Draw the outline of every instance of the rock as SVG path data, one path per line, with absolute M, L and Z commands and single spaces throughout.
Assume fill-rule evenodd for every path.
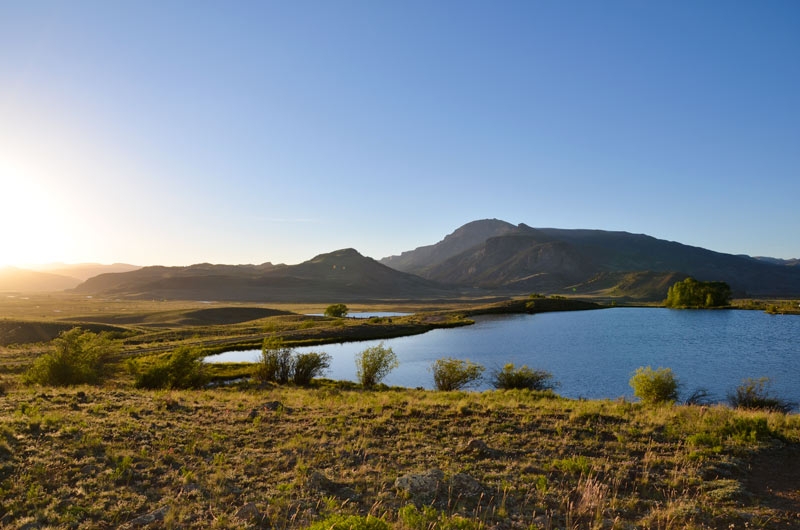
M 432 469 L 423 473 L 417 474 L 409 474 L 397 478 L 395 482 L 395 487 L 405 493 L 411 498 L 417 501 L 425 503 L 433 500 L 436 496 L 444 480 L 444 473 L 438 469 Z
M 128 526 L 133 527 L 141 527 L 157 522 L 163 521 L 165 517 L 169 510 L 169 506 L 165 506 L 147 514 L 143 515 L 135 519 L 131 520 L 128 524 Z
M 344 484 L 334 482 L 326 477 L 318 471 L 314 471 L 309 476 L 307 483 L 309 487 L 313 489 L 341 499 L 355 501 L 359 499 L 359 495 L 351 488 Z
M 484 485 L 466 473 L 458 473 L 447 479 L 442 471 L 437 469 L 432 469 L 424 473 L 406 475 L 396 478 L 395 487 L 406 495 L 417 505 L 433 503 L 442 506 L 449 506 L 454 502 L 459 505 L 472 509 L 480 502 L 482 497 L 487 498 L 493 495 Z
M 249 502 L 237 510 L 235 517 L 238 519 L 247 521 L 258 520 L 262 518 L 261 514 L 254 502 Z
M 454 496 L 461 499 L 469 499 L 476 498 L 486 491 L 483 485 L 471 476 L 464 473 L 459 473 L 452 476 L 449 485 Z
M 470 439 L 466 446 L 458 450 L 458 454 L 472 454 L 478 457 L 485 458 L 496 458 L 500 456 L 501 452 L 490 448 L 485 442 L 479 439 Z

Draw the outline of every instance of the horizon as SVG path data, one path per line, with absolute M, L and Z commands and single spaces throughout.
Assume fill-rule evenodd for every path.
M 437 242 L 466 222 L 492 218 L 533 226 L 632 232 L 727 254 L 800 259 L 796 200 L 800 193 L 800 62 L 800 3 L 780 0 L 766 5 L 681 1 L 663 5 L 626 2 L 561 4 L 508 1 L 499 7 L 478 2 L 324 3 L 116 2 L 34 2 L 11 1 L 0 4 L 0 221 L 0 266 L 27 268 L 56 262 L 151 265 L 302 263 L 321 253 L 349 247 L 376 260 Z

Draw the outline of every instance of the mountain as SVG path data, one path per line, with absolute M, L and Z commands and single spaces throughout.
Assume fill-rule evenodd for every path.
M 800 272 L 799 268 L 765 262 L 746 256 L 735 256 L 654 238 L 648 235 L 596 230 L 576 230 L 545 228 L 532 228 L 523 224 L 515 226 L 493 219 L 473 222 L 458 229 L 437 244 L 411 251 L 381 260 L 386 265 L 392 264 L 405 272 L 416 274 L 428 279 L 463 287 L 471 286 L 518 293 L 535 291 L 550 292 L 582 292 L 588 294 L 614 294 L 649 299 L 664 298 L 671 280 L 691 276 L 701 280 L 720 280 L 730 284 L 735 294 L 741 296 L 800 295 Z M 457 235 L 459 241 L 475 243 L 465 250 L 447 243 Z M 498 233 L 502 233 L 479 240 L 484 234 Z
M 800 258 L 790 259 L 783 259 L 770 257 L 758 256 L 753 258 L 755 259 L 773 264 L 796 267 L 800 265 Z
M 123 272 L 127 272 L 139 269 L 139 266 L 122 263 L 116 263 L 109 265 L 94 263 L 68 264 L 59 263 L 53 263 L 44 265 L 33 267 L 32 270 L 71 277 L 83 281 L 103 273 Z
M 381 263 L 397 270 L 419 274 L 451 257 L 478 245 L 490 238 L 516 232 L 519 228 L 507 222 L 495 219 L 470 222 L 464 225 L 445 237 L 442 241 L 436 244 L 416 248 L 415 250 L 404 252 L 398 256 L 391 256 L 380 260 Z
M 76 293 L 99 296 L 199 300 L 227 300 L 304 302 L 359 301 L 395 299 L 424 299 L 453 296 L 457 291 L 428 280 L 390 268 L 362 255 L 352 248 L 319 255 L 298 265 L 220 265 L 202 264 L 185 267 L 147 267 L 131 272 L 105 274 L 91 278 L 74 289 Z
M 14 267 L 5 267 L 0 269 L 0 291 L 13 292 L 33 292 L 58 291 L 72 288 L 79 284 L 80 280 L 76 278 L 61 275 L 16 268 Z

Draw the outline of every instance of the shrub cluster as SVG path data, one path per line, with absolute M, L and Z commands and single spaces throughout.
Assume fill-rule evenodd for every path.
M 120 344 L 116 341 L 111 340 L 107 334 L 103 333 L 98 334 L 78 328 L 74 328 L 61 334 L 52 341 L 53 350 L 37 358 L 31 367 L 25 375 L 25 381 L 29 383 L 56 386 L 65 386 L 83 384 L 98 384 L 107 374 L 111 358 L 120 351 Z
M 524 389 L 541 391 L 546 390 L 554 390 L 559 384 L 554 381 L 551 373 L 543 370 L 534 370 L 525 365 L 517 369 L 513 363 L 509 363 L 504 366 L 502 370 L 495 370 L 492 375 L 492 384 L 495 389 Z
M 748 378 L 743 380 L 741 385 L 738 386 L 733 393 L 729 394 L 727 398 L 728 402 L 732 407 L 737 408 L 769 410 L 777 411 L 787 413 L 797 405 L 794 403 L 771 395 L 769 378 L 763 377 L 758 379 Z
M 135 376 L 135 387 L 147 389 L 178 389 L 201 388 L 207 384 L 208 380 L 201 354 L 188 347 L 181 347 L 166 357 L 160 359 L 155 363 L 143 369 L 134 362 L 128 366 Z
M 650 366 L 638 368 L 629 382 L 634 391 L 634 395 L 640 398 L 643 403 L 650 404 L 657 404 L 677 401 L 679 383 L 677 379 L 670 368 L 660 368 L 653 370 Z
M 346 316 L 350 309 L 344 304 L 340 303 L 330 305 L 324 310 L 324 315 L 328 317 L 342 318 Z
M 385 378 L 391 371 L 399 366 L 398 359 L 391 347 L 385 348 L 382 342 L 376 346 L 368 348 L 357 354 L 355 360 L 357 371 L 357 378 L 364 388 L 372 388 Z
M 474 363 L 468 360 L 464 360 L 449 358 L 443 358 L 435 361 L 430 368 L 433 373 L 434 381 L 437 390 L 446 391 L 457 390 L 478 384 L 482 379 L 485 369 L 482 365 Z
M 314 378 L 322 375 L 330 366 L 330 356 L 323 352 L 311 352 L 297 355 L 291 348 L 286 347 L 280 339 L 272 338 L 264 340 L 261 356 L 255 370 L 255 378 L 263 383 L 270 382 L 282 384 L 290 382 L 299 385 L 309 385 Z

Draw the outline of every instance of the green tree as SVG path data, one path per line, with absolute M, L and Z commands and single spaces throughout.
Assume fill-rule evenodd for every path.
M 398 359 L 391 347 L 385 348 L 382 341 L 379 345 L 368 348 L 356 355 L 357 376 L 363 387 L 368 388 L 374 387 L 394 369 L 399 365 Z
M 724 282 L 701 282 L 691 277 L 682 281 L 674 283 L 668 290 L 667 298 L 664 302 L 665 306 L 674 308 L 683 307 L 704 308 L 725 306 L 730 304 L 731 292 L 730 286 Z
M 36 359 L 32 366 L 26 374 L 25 380 L 30 383 L 57 386 L 64 386 L 82 384 L 95 384 L 101 381 L 107 374 L 111 358 L 120 351 L 120 343 L 113 340 L 105 333 L 98 334 L 78 328 L 74 328 L 61 334 L 52 341 L 52 350 Z
M 324 315 L 328 317 L 343 318 L 348 314 L 349 310 L 345 304 L 340 303 L 330 305 L 324 310 Z
M 485 368 L 481 365 L 472 362 L 468 360 L 464 360 L 449 358 L 435 360 L 430 369 L 433 373 L 435 386 L 438 390 L 445 391 L 457 390 L 477 384 L 481 381 Z
M 655 371 L 649 366 L 645 367 L 639 367 L 635 372 L 629 382 L 634 391 L 634 395 L 639 398 L 643 403 L 652 404 L 671 402 L 677 401 L 679 383 L 677 379 L 670 368 L 659 368 Z

